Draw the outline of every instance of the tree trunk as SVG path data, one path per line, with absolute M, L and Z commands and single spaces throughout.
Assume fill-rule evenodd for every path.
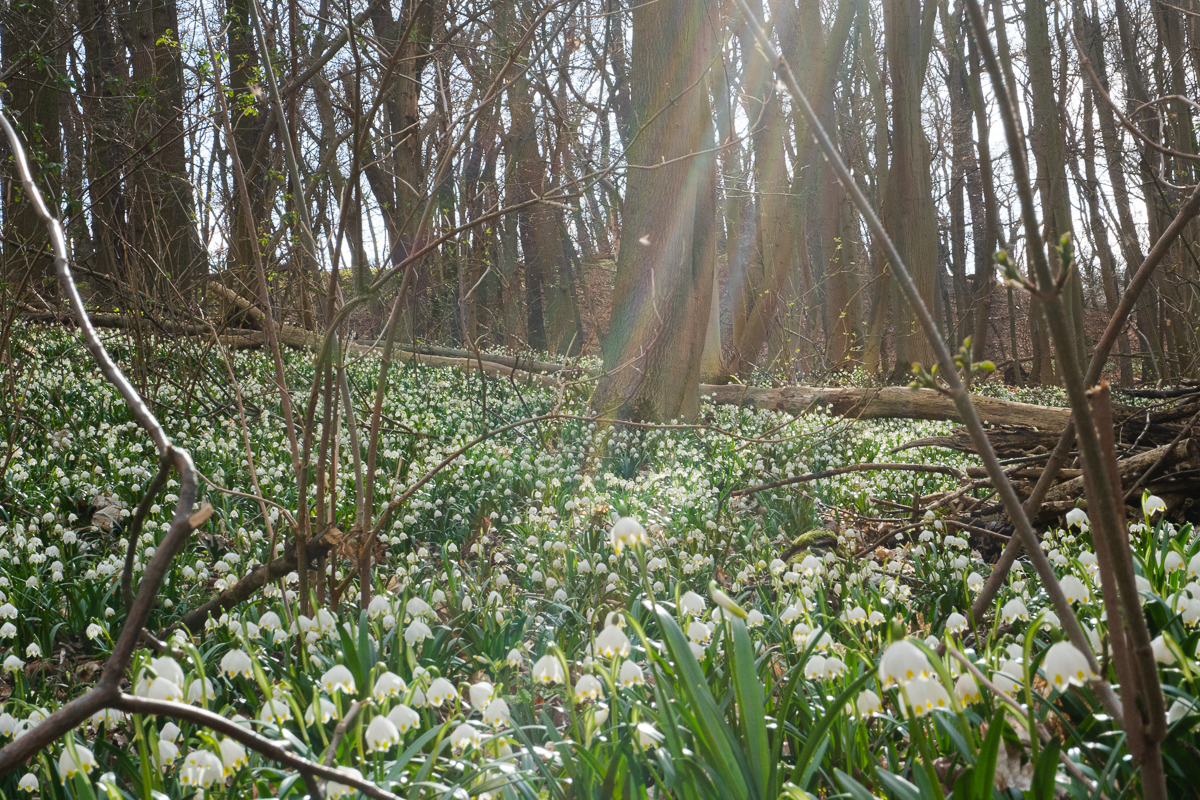
M 936 308 L 938 249 L 935 209 L 932 194 L 930 145 L 923 128 L 921 117 L 921 97 L 932 37 L 932 21 L 936 0 L 925 0 L 924 8 L 919 0 L 884 0 L 885 47 L 891 80 L 892 114 L 892 157 L 883 204 L 883 219 L 888 232 L 909 269 L 919 294 L 928 308 Z M 896 363 L 892 380 L 907 380 L 913 363 L 928 367 L 934 363 L 933 349 L 918 326 L 913 310 L 894 287 L 893 305 L 896 309 Z
M 715 10 L 708 1 L 664 0 L 658 3 L 637 5 L 633 12 L 631 95 L 635 131 L 627 156 L 631 166 L 623 209 L 624 226 L 618 258 L 611 321 L 604 347 L 605 372 L 592 397 L 592 408 L 602 415 L 641 420 L 693 418 L 699 409 L 699 367 L 709 315 L 715 257 L 715 211 L 716 165 L 711 111 L 704 76 L 715 56 Z

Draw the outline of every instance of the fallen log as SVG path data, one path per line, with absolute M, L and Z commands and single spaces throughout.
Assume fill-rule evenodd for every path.
M 826 409 L 832 414 L 862 419 L 901 418 L 940 421 L 961 421 L 951 399 L 935 390 L 900 387 L 860 388 L 793 386 L 778 388 L 767 388 L 736 385 L 700 385 L 701 393 L 720 405 L 746 406 L 798 415 Z M 973 400 L 981 418 L 989 425 L 1014 425 L 1046 431 L 1060 432 L 1070 418 L 1070 409 L 1035 405 L 974 395 Z

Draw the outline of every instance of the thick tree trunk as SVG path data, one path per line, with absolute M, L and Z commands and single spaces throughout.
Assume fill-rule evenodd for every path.
M 6 79 L 5 110 L 22 136 L 36 178 L 53 214 L 59 201 L 59 166 L 63 163 L 58 86 L 65 80 L 63 55 L 57 46 L 61 36 L 56 20 L 56 0 L 32 0 L 22 3 L 9 3 L 4 6 L 0 23 L 0 45 L 3 67 L 13 72 Z M 45 299 L 57 295 L 57 284 L 47 231 L 26 197 L 15 171 L 6 168 L 3 195 L 3 280 L 14 288 L 24 282 L 26 292 L 33 290 Z
M 930 145 L 923 128 L 921 117 L 921 97 L 932 38 L 933 0 L 925 0 L 924 8 L 919 0 L 884 0 L 885 45 L 891 81 L 892 115 L 892 160 L 883 201 L 883 218 L 889 234 L 911 272 L 918 291 L 928 308 L 936 308 L 938 249 L 935 211 L 932 193 Z M 919 328 L 913 311 L 897 290 L 892 304 L 896 310 L 896 363 L 893 380 L 906 380 L 914 363 L 928 368 L 935 362 L 932 347 Z
M 592 396 L 592 408 L 603 415 L 642 420 L 661 420 L 693 417 L 699 408 L 699 363 L 709 316 L 715 255 L 715 211 L 716 167 L 712 116 L 704 77 L 715 56 L 715 9 L 707 2 L 666 0 L 638 5 L 633 12 L 632 103 L 635 133 L 627 155 L 631 166 L 623 209 L 624 225 L 617 265 L 611 322 L 604 346 L 605 373 Z

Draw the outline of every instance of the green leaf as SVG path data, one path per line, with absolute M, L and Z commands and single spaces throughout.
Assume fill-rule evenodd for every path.
M 1030 800 L 1053 800 L 1060 752 L 1060 741 L 1056 738 L 1051 738 L 1045 745 L 1036 762 L 1031 789 L 1026 796 Z
M 973 796 L 982 800 L 988 800 L 992 795 L 992 788 L 994 784 L 994 775 L 998 757 L 998 752 L 1006 725 L 1005 712 L 1002 707 L 997 709 L 990 723 L 987 735 L 979 753 L 974 779 L 974 787 Z
M 900 800 L 922 800 L 923 792 L 914 784 L 886 770 L 881 769 L 876 772 L 877 779 L 890 791 L 892 795 Z M 916 770 L 915 774 L 920 775 L 922 770 Z
M 878 799 L 860 783 L 839 769 L 834 770 L 836 779 L 846 793 L 854 800 L 876 800 Z
M 762 683 L 758 676 L 753 648 L 746 626 L 742 619 L 735 617 L 727 621 L 731 626 L 733 644 L 731 665 L 734 687 L 738 705 L 738 714 L 743 731 L 752 780 L 759 797 L 766 797 L 772 769 L 770 749 L 765 722 L 765 714 Z
M 872 671 L 866 671 L 851 683 L 834 699 L 829 708 L 831 713 L 823 714 L 816 726 L 811 729 L 803 747 L 797 759 L 792 779 L 794 783 L 805 772 L 817 748 L 825 737 L 831 724 L 841 716 L 841 710 L 873 676 Z M 808 788 L 804 784 L 800 784 L 804 788 Z M 797 675 L 797 680 L 803 676 Z

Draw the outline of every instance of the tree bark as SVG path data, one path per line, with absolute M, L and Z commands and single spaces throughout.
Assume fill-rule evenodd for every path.
M 634 9 L 631 84 L 635 132 L 628 151 L 630 170 L 623 209 L 624 227 L 618 257 L 611 322 L 604 346 L 605 373 L 592 396 L 592 408 L 602 415 L 638 420 L 659 420 L 694 417 L 699 408 L 698 375 L 710 307 L 715 254 L 715 202 L 716 180 L 715 139 L 705 76 L 715 56 L 715 10 L 707 0 L 665 0 L 651 4 L 640 4 Z

